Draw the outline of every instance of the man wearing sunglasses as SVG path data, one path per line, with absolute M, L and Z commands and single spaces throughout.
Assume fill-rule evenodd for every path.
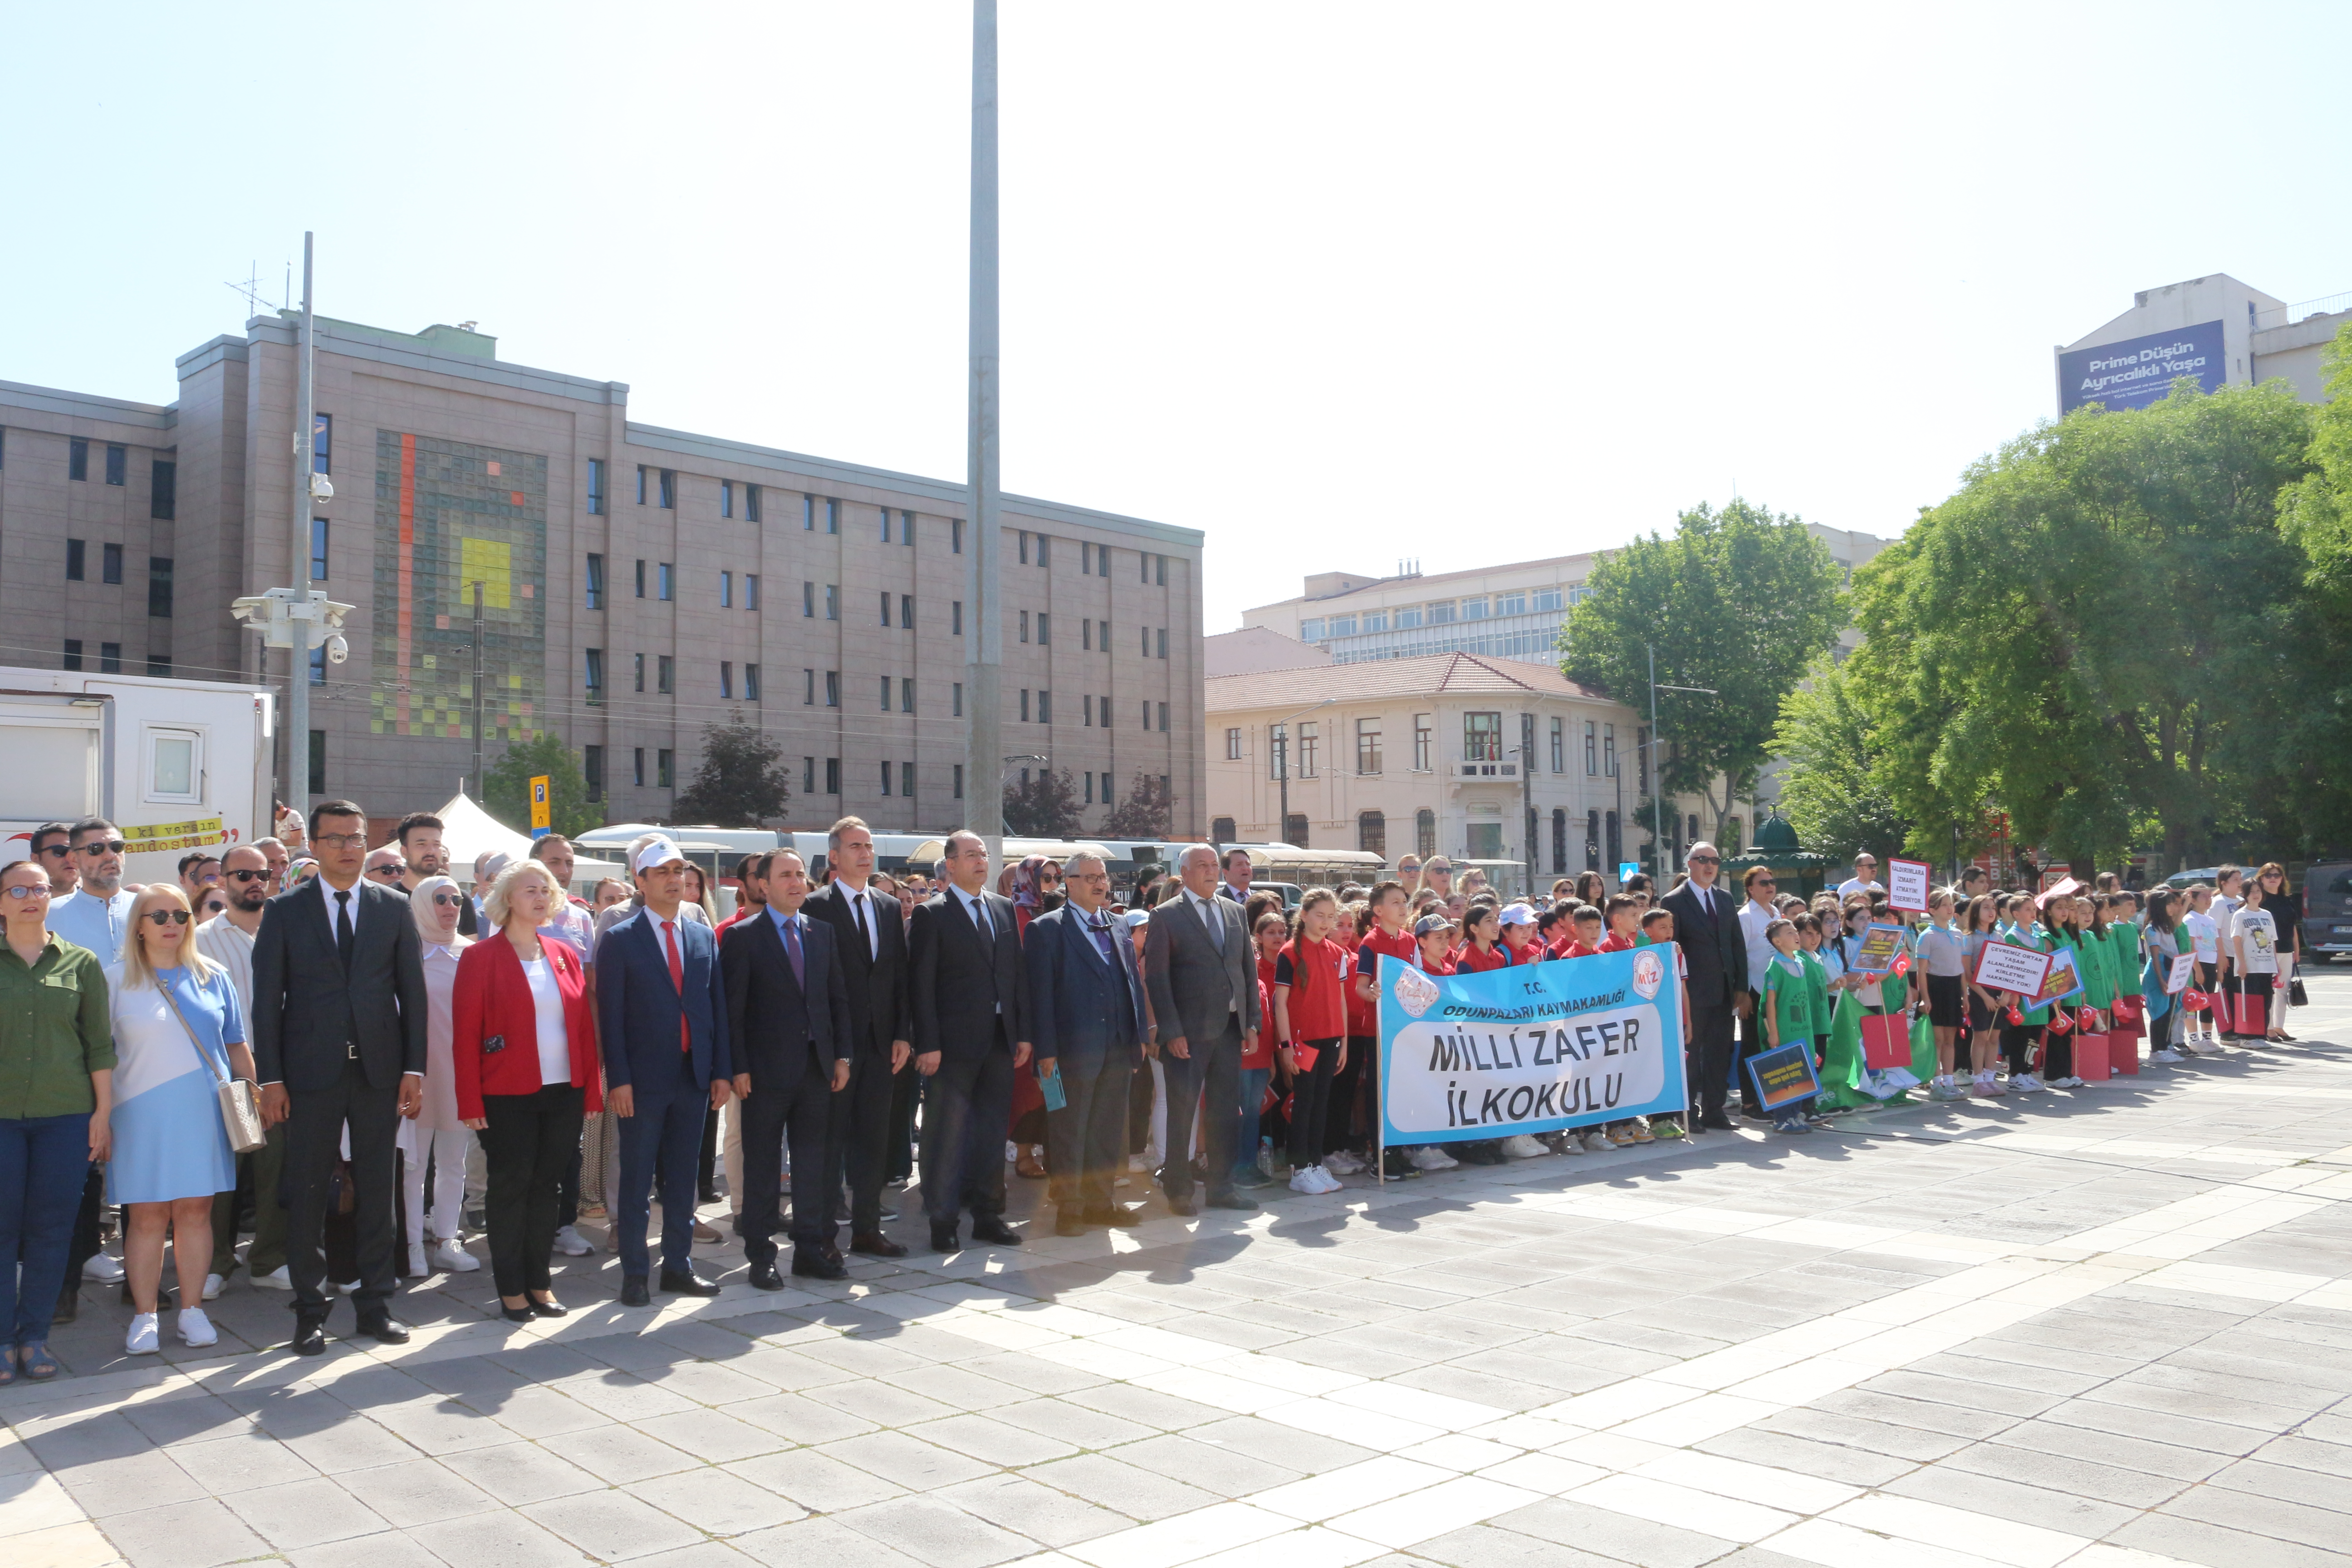
M 112 823 L 95 816 L 74 822 L 67 831 L 67 859 L 78 881 L 75 890 L 64 897 L 52 896 L 46 925 L 52 933 L 95 953 L 104 966 L 120 963 L 137 894 L 122 890 L 125 842 Z M 78 1302 L 73 1284 L 86 1276 L 108 1283 L 121 1277 L 121 1266 L 102 1253 L 100 1236 L 103 1188 L 101 1172 L 94 1165 L 86 1184 L 68 1255 L 68 1290 L 59 1306 L 59 1315 L 69 1320 Z
M 1714 845 L 1702 841 L 1692 844 L 1686 855 L 1686 879 L 1660 901 L 1675 917 L 1675 935 L 1687 967 L 1686 991 L 1691 1016 L 1687 1057 L 1690 1129 L 1728 1130 L 1732 1125 L 1726 1114 L 1735 1016 L 1746 1016 L 1751 1002 L 1747 952 L 1738 908 L 1727 892 L 1717 886 L 1722 856 Z
M 226 910 L 195 929 L 196 950 L 226 972 L 245 1016 L 251 1017 L 253 989 L 253 954 L 271 879 L 268 860 L 257 846 L 239 846 L 230 849 L 218 864 Z M 273 1124 L 266 1130 L 266 1146 L 238 1159 L 250 1162 L 255 1219 L 254 1238 L 245 1261 L 255 1289 L 291 1289 L 287 1265 L 287 1217 L 278 1197 L 285 1143 L 284 1127 Z M 215 1196 L 213 1218 L 214 1255 L 205 1292 L 209 1300 L 236 1268 L 237 1193 L 233 1189 Z
M 29 837 L 31 858 L 40 865 L 49 878 L 52 899 L 61 899 L 75 891 L 77 881 L 70 843 L 71 833 L 68 826 L 61 822 L 51 822 L 36 828 Z

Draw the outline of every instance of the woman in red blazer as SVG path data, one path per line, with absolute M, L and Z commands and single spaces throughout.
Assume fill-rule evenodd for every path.
M 560 1184 L 580 1142 L 583 1115 L 602 1109 L 598 1053 L 581 963 L 565 942 L 539 936 L 562 891 L 542 862 L 524 859 L 501 870 L 484 901 L 487 923 L 496 929 L 461 954 L 454 984 L 452 1063 L 459 1116 L 479 1134 L 488 1165 L 485 1208 L 494 1276 L 505 1318 L 517 1321 L 567 1315 L 551 1293 L 550 1261 L 560 1215 Z

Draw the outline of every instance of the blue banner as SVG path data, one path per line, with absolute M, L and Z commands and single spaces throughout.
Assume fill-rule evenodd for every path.
M 1456 976 L 1433 976 L 1384 954 L 1378 972 L 1381 1106 L 1387 1144 L 1401 1145 L 1496 1138 L 1685 1110 L 1687 1104 L 1677 948 L 1663 944 Z
M 2060 414 L 2085 404 L 2098 403 L 2110 412 L 2141 408 L 2167 395 L 2176 376 L 2189 375 L 2209 394 L 2225 384 L 2227 365 L 2221 321 L 2217 321 L 2081 350 L 2062 352 L 2059 357 Z

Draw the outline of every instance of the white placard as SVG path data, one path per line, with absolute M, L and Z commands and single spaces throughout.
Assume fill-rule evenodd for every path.
M 1980 951 L 1973 982 L 1985 990 L 2012 992 L 2030 998 L 2040 991 L 2051 963 L 2050 953 L 2001 942 L 1990 942 Z
M 2194 952 L 2177 955 L 2172 961 L 2165 983 L 2165 989 L 2168 994 L 2177 994 L 2183 991 L 2193 974 L 2196 962 Z
M 1928 908 L 1930 868 L 1929 863 L 1892 857 L 1887 863 L 1888 902 L 1891 909 L 1925 913 Z

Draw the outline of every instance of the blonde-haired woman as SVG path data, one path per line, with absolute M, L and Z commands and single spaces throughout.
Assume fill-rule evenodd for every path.
M 190 1347 L 214 1346 L 218 1336 L 200 1303 L 212 1254 L 212 1206 L 215 1194 L 236 1187 L 236 1163 L 220 1112 L 216 1086 L 231 1073 L 250 1082 L 257 1077 L 237 996 L 227 973 L 199 952 L 193 939 L 194 914 L 185 893 L 174 883 L 155 883 L 137 899 L 110 999 L 116 1053 L 107 1182 L 109 1201 L 126 1207 L 125 1265 L 136 1314 L 125 1340 L 129 1353 L 152 1353 L 160 1348 L 158 1295 L 167 1229 L 172 1234 L 181 1288 L 177 1331 Z
M 478 1271 L 481 1263 L 461 1244 L 460 1225 L 471 1136 L 458 1110 L 452 1058 L 452 1001 L 460 955 L 472 942 L 457 930 L 467 895 L 453 879 L 437 875 L 423 879 L 410 894 L 410 910 L 419 934 L 427 997 L 427 1060 L 420 1114 L 410 1125 L 415 1145 L 407 1153 L 404 1184 L 409 1274 L 421 1277 L 436 1268 L 456 1272 Z M 432 1228 L 436 1243 L 428 1255 L 425 1241 L 425 1193 L 428 1160 L 433 1170 Z

